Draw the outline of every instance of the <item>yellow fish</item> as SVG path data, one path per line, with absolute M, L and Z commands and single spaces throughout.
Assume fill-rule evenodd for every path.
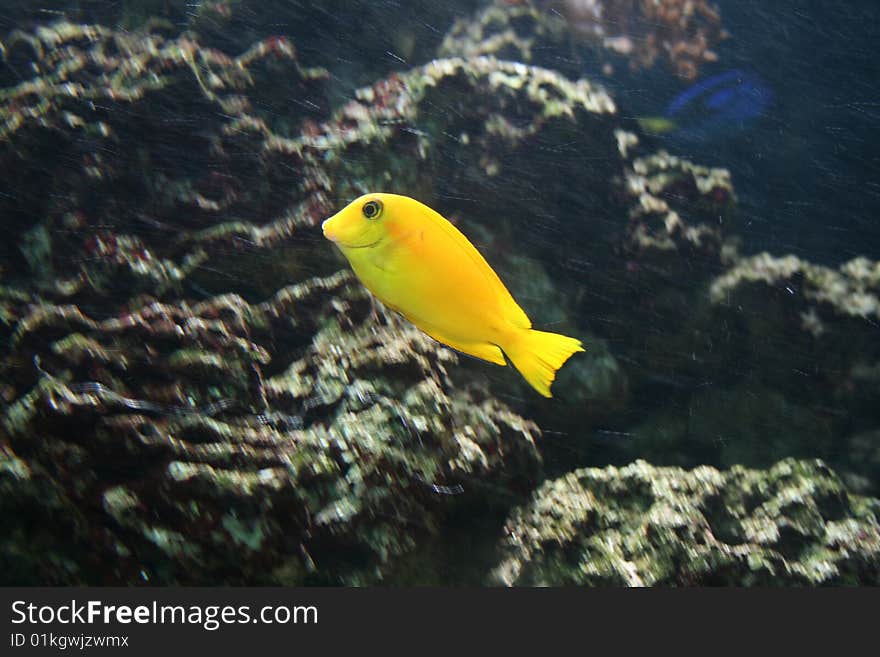
M 543 396 L 552 397 L 550 388 L 558 370 L 573 353 L 584 351 L 581 342 L 575 338 L 531 329 L 531 322 L 485 259 L 460 231 L 434 210 L 412 198 L 386 193 L 372 193 L 359 197 L 321 225 L 324 236 L 335 243 L 348 260 L 357 276 L 373 295 L 436 340 L 466 354 L 503 366 L 506 355 L 527 381 Z
M 659 116 L 642 116 L 635 119 L 643 130 L 648 134 L 659 135 L 667 134 L 678 129 L 678 125 L 672 120 L 668 118 Z

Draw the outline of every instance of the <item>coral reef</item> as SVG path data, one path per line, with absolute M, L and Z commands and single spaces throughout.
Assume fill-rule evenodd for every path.
M 584 124 L 585 139 L 600 138 L 610 154 L 621 157 L 613 134 L 615 106 L 601 89 L 542 70 L 487 58 L 442 60 L 374 84 L 322 124 L 301 116 L 301 133 L 285 138 L 282 126 L 254 108 L 261 78 L 247 72 L 267 52 L 265 43 L 237 60 L 180 40 L 59 23 L 49 30 L 9 41 L 10 52 L 24 43 L 51 73 L 33 84 L 42 88 L 58 77 L 54 103 L 36 108 L 37 97 L 21 85 L 10 90 L 4 110 L 12 120 L 4 158 L 22 170 L 36 167 L 41 146 L 53 139 L 66 167 L 57 169 L 52 198 L 25 195 L 33 188 L 22 180 L 6 182 L 22 220 L 11 227 L 0 306 L 4 338 L 2 443 L 20 493 L 9 500 L 20 508 L 57 498 L 42 511 L 53 518 L 75 508 L 67 521 L 42 528 L 45 558 L 20 565 L 14 580 L 50 583 L 240 583 L 367 582 L 387 579 L 399 557 L 435 537 L 446 511 L 535 480 L 539 466 L 535 426 L 486 394 L 485 383 L 451 383 L 444 366 L 457 360 L 454 354 L 372 304 L 347 273 L 316 279 L 306 273 L 340 268 L 328 244 L 315 249 L 315 225 L 331 209 L 331 192 L 347 196 L 366 186 L 391 184 L 432 193 L 450 161 L 513 185 L 504 168 L 539 135 L 566 141 L 572 125 Z M 189 158 L 170 160 L 161 151 L 179 138 L 175 117 L 193 117 L 210 112 L 197 141 L 176 144 Z M 439 100 L 484 98 L 444 124 L 432 109 Z M 172 106 L 147 140 L 137 140 L 143 119 Z M 11 533 L 6 553 L 14 560 L 29 528 Z M 107 125 L 80 142 L 79 129 L 100 121 Z M 387 168 L 360 164 L 391 152 Z M 106 61 L 101 53 L 122 49 L 128 54 Z M 225 183 L 203 187 L 220 169 Z M 514 125 L 505 114 L 515 106 L 519 118 Z M 139 91 L 116 95 L 119 83 Z M 270 301 L 250 301 L 268 289 Z M 95 117 L 90 102 L 106 105 Z M 284 279 L 303 282 L 279 290 Z M 83 65 L 65 67 L 66 56 Z
M 880 310 L 880 264 L 863 257 L 856 258 L 835 269 L 807 262 L 795 256 L 776 257 L 764 253 L 734 260 L 731 266 L 712 280 L 709 291 L 716 314 L 739 329 L 741 351 L 752 355 L 747 363 L 761 361 L 764 380 L 796 397 L 802 403 L 811 403 L 851 431 L 872 429 L 877 395 L 880 391 L 880 348 L 876 336 Z M 789 374 L 793 371 L 799 375 L 794 381 Z
M 726 302 L 739 287 L 757 284 L 786 291 L 789 295 L 799 298 L 807 307 L 802 316 L 804 329 L 819 337 L 824 331 L 820 314 L 880 320 L 880 264 L 863 257 L 856 258 L 840 266 L 837 270 L 803 261 L 795 256 L 774 257 L 766 252 L 758 255 L 741 259 L 730 269 L 713 281 L 710 292 L 714 303 Z
M 34 461 L 17 456 L 4 439 L 0 437 L 0 515 L 3 519 L 4 530 L 0 539 L 0 564 L 3 568 L 2 583 L 34 586 L 45 585 L 50 582 L 68 582 L 83 581 L 76 575 L 90 558 L 89 534 L 83 530 L 88 526 L 83 509 L 78 507 L 75 499 L 68 498 L 51 475 Z
M 710 48 L 726 37 L 717 8 L 704 0 L 589 0 L 548 0 L 547 5 L 558 10 L 565 18 L 573 31 L 585 38 L 598 41 L 603 48 L 628 56 L 632 68 L 649 68 L 661 57 L 665 58 L 677 74 L 686 79 L 695 79 L 703 63 L 717 61 L 717 56 Z
M 62 584 L 110 582 L 123 583 L 364 583 L 383 578 L 396 557 L 437 532 L 442 515 L 453 506 L 504 487 L 504 478 L 525 480 L 537 473 L 536 427 L 482 393 L 451 386 L 444 369 L 458 358 L 398 318 L 373 310 L 367 294 L 344 273 L 282 289 L 269 301 L 253 306 L 233 294 L 192 305 L 151 302 L 118 317 L 96 322 L 72 306 L 39 305 L 19 323 L 13 339 L 21 358 L 47 344 L 50 350 L 34 357 L 37 382 L 5 410 L 3 432 L 28 457 L 23 460 L 5 446 L 4 477 L 17 492 L 6 505 L 23 497 L 24 484 L 49 486 L 49 499 L 63 500 L 79 510 L 70 536 L 57 535 L 35 574 L 19 563 L 14 578 Z M 90 542 L 90 554 L 69 567 L 54 566 L 71 561 L 66 546 Z M 53 474 L 32 482 L 30 467 Z
M 656 464 L 766 467 L 784 456 L 823 458 L 843 475 L 874 479 L 876 469 L 868 455 L 879 424 L 877 399 L 880 394 L 880 351 L 876 337 L 876 264 L 860 257 L 835 269 L 806 262 L 794 256 L 739 256 L 737 240 L 726 231 L 734 221 L 701 222 L 691 231 L 691 207 L 685 206 L 684 228 L 667 233 L 664 227 L 680 225 L 676 218 L 663 222 L 663 211 L 636 226 L 626 250 L 632 270 L 610 278 L 602 290 L 628 294 L 621 282 L 631 285 L 625 312 L 595 297 L 583 297 L 581 313 L 601 316 L 615 328 L 615 356 L 624 368 L 630 391 L 630 404 L 641 409 L 639 418 L 611 417 L 609 427 L 625 436 L 610 447 L 619 459 L 645 458 Z M 860 435 L 858 450 L 846 448 L 849 435 Z
M 504 555 L 493 572 L 494 582 L 510 585 L 756 585 L 877 584 L 880 580 L 880 501 L 849 493 L 839 478 L 820 461 L 799 461 L 787 459 L 762 472 L 737 466 L 726 472 L 703 466 L 688 472 L 677 468 L 656 468 L 641 460 L 622 468 L 582 469 L 540 486 L 529 504 L 515 510 L 508 521 L 502 547 Z
M 25 0 L 4 0 L 4 12 L 0 17 L 0 32 L 4 33 L 48 22 L 62 16 L 72 23 L 102 25 L 132 31 L 147 29 L 175 35 L 183 31 L 196 35 L 202 45 L 227 52 L 242 52 L 254 43 L 282 35 L 293 38 L 315 65 L 334 68 L 334 75 L 345 88 L 334 91 L 334 95 L 347 95 L 350 89 L 366 84 L 393 70 L 403 70 L 426 61 L 425 55 L 436 48 L 452 15 L 472 12 L 482 0 L 449 0 L 439 3 L 429 0 L 411 0 L 391 8 L 366 0 L 174 0 L 125 0 L 117 2 L 102 0 L 45 0 L 38 4 Z
M 200 46 L 188 36 L 170 39 L 151 33 L 130 33 L 101 27 L 59 22 L 29 34 L 14 32 L 3 45 L 9 65 L 35 70 L 39 75 L 2 91 L 0 110 L 4 140 L 0 146 L 0 160 L 10 173 L 4 181 L 2 204 L 10 237 L 2 247 L 7 282 L 37 283 L 46 294 L 78 301 L 87 296 L 95 304 L 99 294 L 109 301 L 120 289 L 157 293 L 177 286 L 213 254 L 231 249 L 264 248 L 290 235 L 296 214 L 309 209 L 268 198 L 255 165 L 259 153 L 229 152 L 233 145 L 224 138 L 231 124 L 245 116 L 254 117 L 272 107 L 255 89 L 266 74 L 285 76 L 291 91 L 317 100 L 310 107 L 319 107 L 324 70 L 300 67 L 292 43 L 282 39 L 263 41 L 236 58 Z M 300 122 L 316 115 L 309 108 L 298 115 Z
M 542 64 L 548 63 L 534 57 L 554 51 L 566 38 L 599 51 L 607 72 L 616 60 L 624 59 L 632 70 L 651 68 L 661 59 L 679 76 L 690 81 L 697 78 L 701 65 L 718 60 L 713 48 L 726 37 L 717 8 L 704 0 L 543 0 L 515 3 L 498 0 L 481 11 L 474 17 L 459 19 L 442 44 L 441 53 L 474 55 L 489 54 Z
M 835 272 L 794 258 L 741 257 L 736 236 L 736 195 L 728 172 L 653 149 L 607 92 L 582 74 L 579 60 L 566 74 L 537 65 L 568 47 L 571 25 L 540 3 L 494 3 L 469 24 L 459 22 L 432 61 L 443 25 L 423 42 L 410 24 L 390 37 L 379 29 L 339 38 L 360 53 L 349 57 L 322 43 L 317 24 L 339 29 L 333 3 L 296 3 L 302 21 L 289 20 L 285 37 L 274 34 L 272 13 L 252 1 L 165 4 L 92 24 L 62 19 L 13 31 L 3 42 L 0 160 L 0 509 L 8 530 L 0 541 L 8 584 L 444 583 L 446 541 L 479 526 L 482 561 L 461 574 L 464 582 L 482 581 L 497 560 L 494 530 L 544 475 L 562 476 L 510 518 L 518 538 L 496 572 L 506 582 L 877 582 L 876 502 L 847 493 L 828 468 L 811 462 L 785 462 L 769 470 L 683 471 L 641 464 L 565 474 L 582 465 L 645 458 L 676 465 L 744 463 L 760 469 L 785 456 L 822 457 L 859 491 L 875 494 L 880 359 L 875 340 L 878 288 L 877 264 L 859 258 Z M 512 371 L 458 357 L 372 301 L 318 230 L 319 223 L 342 204 L 369 189 L 407 193 L 438 209 L 471 237 L 537 325 L 583 337 L 588 349 L 561 372 L 551 402 L 535 397 Z M 591 28 L 581 30 L 605 54 L 624 43 L 609 29 L 616 12 L 655 17 L 658 38 L 648 39 L 637 21 L 623 24 L 636 46 L 628 54 L 637 67 L 663 57 L 685 77 L 722 34 L 706 3 L 604 3 Z M 573 572 L 539 564 L 594 550 L 586 527 L 599 539 L 625 535 L 638 566 L 597 557 L 595 569 Z M 73 16 L 97 19 L 106 3 L 77 3 Z M 382 13 L 368 2 L 357 7 L 364 26 Z M 586 510 L 556 514 L 549 499 Z M 361 77 L 377 81 L 349 92 Z
M 734 245 L 725 243 L 725 233 L 719 225 L 706 222 L 688 223 L 689 216 L 720 211 L 723 218 L 725 208 L 736 201 L 729 173 L 726 169 L 704 167 L 661 151 L 634 160 L 626 176 L 627 192 L 638 200 L 630 213 L 632 224 L 629 248 L 641 252 L 656 250 L 674 250 L 680 255 L 686 255 L 688 251 L 711 252 L 729 257 L 721 253 L 725 246 L 734 249 Z M 670 205 L 671 198 L 689 198 L 689 208 L 686 216 Z M 623 132 L 620 138 L 632 144 L 632 135 L 626 136 Z

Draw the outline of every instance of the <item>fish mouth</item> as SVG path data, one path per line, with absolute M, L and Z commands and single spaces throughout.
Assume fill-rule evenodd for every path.
M 369 248 L 377 245 L 382 241 L 382 237 L 380 237 L 374 241 L 366 244 L 357 244 L 347 243 L 339 239 L 327 230 L 328 224 L 333 218 L 332 217 L 322 222 L 321 226 L 323 234 L 325 238 L 333 242 L 342 248 L 349 249 L 356 249 Z
M 346 244 L 341 242 L 336 242 L 335 240 L 331 240 L 338 244 L 338 245 L 347 249 L 360 249 L 369 248 L 378 245 L 382 240 L 381 238 L 371 243 L 359 245 Z
M 324 237 L 332 241 L 336 241 L 329 233 L 328 235 L 327 229 L 328 223 L 330 223 L 333 217 L 326 219 L 322 222 L 321 227 Z

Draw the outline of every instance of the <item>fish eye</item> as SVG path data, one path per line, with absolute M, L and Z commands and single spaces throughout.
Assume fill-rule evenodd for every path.
M 375 219 L 379 217 L 382 211 L 382 203 L 376 200 L 370 200 L 363 205 L 362 210 L 364 216 L 368 219 Z

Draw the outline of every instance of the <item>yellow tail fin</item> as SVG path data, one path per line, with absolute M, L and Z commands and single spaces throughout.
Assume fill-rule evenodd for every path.
M 558 334 L 528 329 L 522 329 L 515 332 L 508 344 L 501 346 L 516 368 L 530 384 L 542 395 L 548 398 L 552 397 L 550 387 L 555 379 L 557 370 L 575 353 L 584 351 L 581 340 Z

